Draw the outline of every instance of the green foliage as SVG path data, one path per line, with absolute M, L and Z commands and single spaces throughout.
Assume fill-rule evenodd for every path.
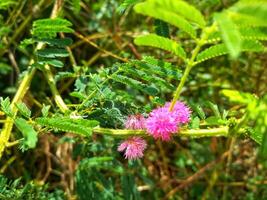
M 72 33 L 73 31 L 72 27 L 72 23 L 67 20 L 59 18 L 55 19 L 43 19 L 34 21 L 32 31 L 33 38 L 25 41 L 22 45 L 25 48 L 26 45 L 37 42 L 47 44 L 47 48 L 40 49 L 36 50 L 37 62 L 32 66 L 41 67 L 47 64 L 55 67 L 62 68 L 64 65 L 62 61 L 58 60 L 60 58 L 69 57 L 69 52 L 65 48 L 72 43 L 72 39 L 68 38 L 62 38 L 58 39 L 56 38 L 57 34 L 61 32 L 66 33 Z
M 258 143 L 261 144 L 265 144 L 265 136 L 264 136 L 267 130 L 267 119 L 266 115 L 260 110 L 266 110 L 267 106 L 266 95 L 259 99 L 252 95 L 253 94 L 239 92 L 239 91 L 226 90 L 222 90 L 222 94 L 229 98 L 230 101 L 240 103 L 246 106 L 246 111 L 244 120 L 245 122 L 249 120 L 254 126 L 252 127 L 253 131 L 249 132 L 249 136 Z M 262 152 L 263 152 L 267 151 L 265 150 L 266 146 L 262 147 Z
M 28 123 L 27 122 L 25 119 L 21 118 L 16 118 L 15 120 L 15 124 L 16 126 L 20 131 L 23 135 L 24 141 L 23 139 L 22 146 L 22 150 L 25 150 L 35 148 L 36 144 L 38 140 L 37 136 L 37 132 L 34 130 L 33 126 Z
M 67 50 L 63 49 L 45 48 L 47 49 L 42 49 L 37 51 L 37 56 L 47 58 L 65 57 L 68 57 L 69 54 L 68 54 Z
M 31 112 L 27 106 L 22 102 L 20 102 L 16 104 L 16 108 L 17 107 L 19 111 L 24 117 L 29 118 L 31 117 Z
M 167 5 L 161 5 L 163 6 L 158 5 L 155 1 L 145 1 L 145 2 L 137 4 L 135 7 L 135 11 L 138 13 L 152 17 L 161 20 L 177 27 L 189 34 L 191 37 L 195 38 L 196 36 L 196 32 L 192 25 L 182 16 L 178 15 L 177 12 L 167 6 L 170 2 L 164 1 L 163 2 L 167 4 Z M 181 10 L 181 8 L 178 9 Z
M 95 157 L 91 158 L 88 158 L 81 161 L 77 170 L 76 175 L 76 183 L 77 193 L 80 200 L 94 199 L 98 200 L 103 199 L 118 199 L 119 196 L 117 192 L 115 192 L 114 183 L 111 177 L 109 178 L 105 178 L 103 174 L 100 171 L 100 169 L 104 169 L 108 167 L 112 167 L 112 162 L 111 164 L 112 157 Z M 90 180 L 92 181 L 87 181 Z
M 75 133 L 84 136 L 91 136 L 92 132 L 92 129 L 99 124 L 97 121 L 93 120 L 79 119 L 75 119 L 60 117 L 52 117 L 54 118 L 46 117 L 38 117 L 40 118 L 36 118 L 36 123 L 37 123 L 42 126 L 56 130 L 60 130 L 61 131 Z
M 41 112 L 43 117 L 47 117 L 49 112 L 49 110 L 51 106 L 49 105 L 45 106 L 47 105 L 43 105 Z
M 70 28 L 72 25 L 72 23 L 65 19 L 57 18 L 55 19 L 41 19 L 34 21 L 32 31 L 33 36 L 37 38 L 43 38 L 41 39 L 51 38 L 55 38 L 59 32 L 68 33 L 72 33 L 74 29 Z
M 199 53 L 196 60 L 197 60 L 197 63 L 199 63 L 204 61 L 218 56 L 225 55 L 229 53 L 229 51 L 225 44 L 216 44 L 206 49 Z M 264 46 L 259 42 L 257 41 L 247 40 L 242 41 L 241 52 L 260 52 L 264 51 Z
M 7 116 L 12 117 L 13 115 L 13 114 L 10 107 L 10 101 L 9 97 L 8 97 L 4 99 L 1 97 L 0 100 L 1 108 L 2 110 Z
M 10 7 L 15 5 L 18 3 L 14 0 L 0 0 L 0 10 L 6 10 Z
M 135 181 L 134 176 L 126 174 L 121 177 L 121 182 L 122 188 L 124 199 L 135 200 L 139 200 L 141 199 L 140 194 L 137 189 L 136 184 L 135 186 Z
M 241 36 L 236 26 L 231 20 L 226 13 L 215 14 L 215 19 L 218 24 L 221 34 L 221 35 L 229 53 L 233 58 L 237 58 L 241 50 L 242 43 Z
M 179 1 L 173 0 L 160 0 L 162 1 L 154 0 L 149 0 L 142 4 L 137 4 L 136 8 L 138 11 L 138 6 L 145 7 L 149 7 L 149 9 L 152 12 L 157 12 L 157 10 L 151 10 L 150 8 L 157 8 L 166 10 L 170 12 L 176 13 L 184 18 L 193 22 L 197 24 L 201 27 L 205 26 L 205 22 L 204 18 L 200 12 L 195 8 L 189 4 L 184 1 L 180 0 Z M 143 10 L 139 12 L 141 13 L 147 11 Z M 143 13 L 146 14 L 148 13 Z
M 64 200 L 65 198 L 63 193 L 64 192 L 60 190 L 52 191 L 54 192 L 48 191 L 47 185 L 42 186 L 32 183 L 34 182 L 29 182 L 25 185 L 23 185 L 21 180 L 17 179 L 13 181 L 8 180 L 8 179 L 1 175 L 0 178 L 0 198 L 6 200 L 27 200 L 31 199 L 46 200 Z
M 266 86 L 265 55 L 250 53 L 266 51 L 265 44 L 267 37 L 266 26 L 266 1 L 236 0 L 223 1 L 215 0 L 200 1 L 194 0 L 101 0 L 97 1 L 83 0 L 66 0 L 63 6 L 55 1 L 0 1 L 0 43 L 0 80 L 1 105 L 0 118 L 0 150 L 5 147 L 0 163 L 0 171 L 12 178 L 21 177 L 21 181 L 10 182 L 0 176 L 0 199 L 95 199 L 228 199 L 241 197 L 245 199 L 265 199 L 267 190 L 264 185 L 266 174 L 266 164 L 258 164 L 255 156 L 257 151 L 262 159 L 266 160 L 267 149 Z M 151 110 L 171 100 L 174 91 L 180 90 L 177 99 L 188 103 L 192 111 L 189 125 L 180 125 L 179 132 L 218 131 L 228 132 L 230 141 L 226 138 L 195 138 L 189 141 L 178 134 L 174 135 L 175 142 L 168 143 L 147 139 L 148 146 L 142 159 L 127 162 L 117 150 L 119 143 L 114 129 L 125 129 L 124 124 L 127 116 L 139 113 L 148 117 Z M 150 30 L 154 33 L 135 38 L 136 47 L 131 39 L 143 32 Z M 67 19 L 41 19 L 50 16 L 52 12 Z M 21 154 L 15 146 L 20 143 L 22 150 L 35 149 Z M 58 109 L 58 101 L 68 108 L 66 112 Z M 228 55 L 236 60 L 220 59 L 219 55 Z M 224 97 L 219 95 L 220 89 L 232 88 L 236 90 L 223 90 Z M 186 183 L 191 177 L 195 177 L 189 187 Z M 104 130 L 102 134 L 93 134 L 94 130 Z M 143 56 L 157 53 L 156 58 Z M 114 63 L 119 59 L 128 61 L 124 63 Z M 254 141 L 262 145 L 258 151 Z M 152 47 L 147 51 L 139 46 Z M 41 185 L 48 183 L 50 185 L 38 186 L 30 180 Z M 62 191 L 58 192 L 57 188 L 64 189 L 65 198 Z M 48 80 L 50 91 L 45 81 L 44 76 Z M 137 13 L 131 12 L 132 5 Z M 252 140 L 242 139 L 249 136 Z M 11 103 L 7 95 L 13 98 Z M 237 138 L 231 141 L 231 135 Z M 197 176 L 203 168 L 202 175 Z M 29 30 L 33 22 L 31 34 Z M 14 128 L 8 125 L 14 123 Z M 146 16 L 141 18 L 138 14 Z
M 121 13 L 125 12 L 126 9 L 134 5 L 140 1 L 141 0 L 123 0 L 123 1 L 119 6 L 117 9 L 117 12 Z
M 75 14 L 78 14 L 79 13 L 81 9 L 81 5 L 79 4 L 81 4 L 81 0 L 67 0 L 67 3 L 68 1 L 71 5 L 73 10 L 74 10 Z
M 175 55 L 176 55 L 182 58 L 183 59 L 185 59 L 186 55 L 185 51 L 183 49 L 179 44 L 172 40 L 164 37 L 159 36 L 155 34 L 151 34 L 147 35 L 141 36 L 134 40 L 135 44 L 145 46 L 149 46 L 159 48 L 164 50 L 169 51 Z
M 147 95 L 156 96 L 154 95 L 158 94 L 158 90 L 152 86 L 147 86 L 139 81 L 136 80 L 125 76 L 119 75 L 115 75 L 117 74 L 113 75 L 112 76 L 112 80 L 117 81 L 115 82 L 120 82 L 124 84 L 128 85 L 134 88 L 135 89 L 143 91 L 143 92 L 149 94 Z
M 124 64 L 117 64 L 113 67 L 118 67 L 118 71 L 117 71 L 109 77 L 114 81 L 119 82 L 128 86 L 132 88 L 143 92 L 147 94 L 152 96 L 156 96 L 160 91 L 172 90 L 175 88 L 172 84 L 165 81 L 167 79 L 172 79 L 179 80 L 181 76 L 181 71 L 174 66 L 167 62 L 162 61 L 156 59 L 152 57 L 145 57 L 141 60 L 133 60 L 128 63 Z

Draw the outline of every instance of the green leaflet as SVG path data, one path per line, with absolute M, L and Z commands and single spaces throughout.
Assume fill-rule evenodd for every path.
M 215 19 L 218 24 L 222 38 L 224 42 L 231 57 L 236 58 L 237 58 L 241 50 L 242 40 L 241 41 L 241 36 L 236 26 L 231 20 L 226 13 L 222 13 L 218 14 L 219 13 L 215 14 Z
M 161 7 L 150 3 L 149 1 L 145 1 L 147 2 L 137 4 L 134 8 L 136 12 L 141 14 L 156 18 L 166 22 L 179 28 L 189 34 L 191 37 L 196 38 L 196 32 L 192 25 L 186 20 L 182 17 L 180 16 L 176 13 L 162 6 Z
M 33 125 L 28 124 L 27 121 L 22 118 L 16 118 L 15 120 L 15 124 L 18 129 L 20 130 L 23 135 L 24 138 L 23 145 L 25 149 L 31 148 L 35 148 L 38 139 L 37 137 L 37 133 L 32 126 Z
M 155 59 L 154 57 L 148 56 L 144 56 L 142 60 L 143 61 L 139 61 L 135 62 L 136 67 L 141 68 L 145 71 L 150 74 L 156 74 L 160 76 L 165 79 L 169 78 L 177 80 L 180 80 L 182 73 L 180 69 L 177 69 L 177 66 L 175 66 L 170 63 L 166 62 L 162 60 Z
M 266 20 L 258 19 L 256 17 L 243 14 L 231 12 L 228 12 L 231 17 L 231 18 L 234 22 L 236 24 L 240 27 L 266 27 L 267 25 Z
M 262 28 L 254 27 L 255 28 L 249 27 L 241 27 L 243 28 L 239 28 L 239 31 L 243 40 L 267 40 L 267 30 Z M 215 33 L 211 34 L 206 42 L 207 43 L 212 43 L 217 42 L 222 40 L 221 36 L 219 32 L 213 32 Z
M 180 0 L 148 0 L 147 2 L 155 7 L 159 7 L 164 8 L 164 9 L 178 14 L 184 17 L 184 18 L 196 23 L 197 24 L 201 27 L 204 27 L 206 24 L 203 15 L 200 13 L 201 12 L 191 5 L 190 5 L 184 1 Z
M 236 90 L 223 89 L 222 91 L 221 89 L 221 94 L 222 94 L 228 98 L 231 102 L 234 102 L 243 104 L 247 105 L 253 101 L 257 100 L 256 99 L 256 97 L 249 93 L 246 93 L 240 92 Z
M 42 39 L 37 39 L 37 42 L 42 42 L 47 44 L 51 46 L 64 47 L 68 46 L 72 44 L 72 39 L 70 38 L 62 38 L 58 39 L 44 38 L 40 38 Z
M 116 11 L 120 13 L 121 14 L 128 8 L 134 5 L 141 0 L 123 0 L 123 1 L 119 6 Z
M 10 98 L 8 97 L 7 96 L 4 100 L 3 97 L 0 97 L 0 103 L 1 109 L 7 116 L 12 117 L 13 117 L 13 112 L 12 114 L 11 107 Z
M 242 38 L 252 40 L 267 40 L 267 31 L 266 29 L 252 28 L 242 28 L 241 27 L 240 32 L 242 36 Z
M 18 3 L 14 0 L 4 0 L 0 1 L 0 10 L 6 10 L 10 7 L 17 4 Z
M 69 55 L 68 51 L 65 49 L 49 48 L 45 48 L 47 49 L 42 49 L 37 51 L 37 56 L 48 58 L 64 57 L 68 57 Z
M 128 85 L 135 89 L 142 91 L 147 94 L 153 96 L 154 96 L 158 94 L 158 89 L 155 87 L 151 85 L 147 85 L 139 81 L 129 77 L 121 75 L 117 75 L 115 74 L 111 76 L 112 80 L 113 80 L 117 82 L 124 83 L 122 84 Z
M 18 103 L 17 102 L 16 107 L 17 107 L 19 111 L 24 117 L 29 118 L 31 117 L 31 112 L 27 106 L 22 102 Z
M 141 70 L 130 68 L 126 68 L 128 69 L 125 69 L 126 74 L 127 74 L 136 78 L 142 78 L 140 79 L 144 80 L 149 83 L 153 83 L 162 87 L 165 87 L 169 89 L 173 90 L 176 88 L 170 83 L 169 83 L 165 80 L 164 79 L 157 76 L 152 76 Z
M 91 136 L 92 132 L 92 129 L 99 124 L 98 122 L 94 120 L 78 119 L 73 119 L 61 117 L 55 117 L 51 118 L 45 117 L 38 117 L 40 118 L 36 118 L 36 123 L 40 124 L 38 125 L 46 126 L 46 127 L 62 131 L 75 133 L 80 135 L 87 136 Z
M 256 1 L 246 1 L 242 0 L 244 1 L 240 1 L 231 8 L 234 12 L 240 13 L 240 14 L 253 17 L 258 20 L 265 23 L 267 25 L 266 19 L 267 7 L 267 1 L 258 0 Z
M 33 36 L 37 37 L 38 38 L 52 38 L 56 37 L 57 33 L 62 32 L 67 33 L 71 33 L 75 31 L 71 28 L 70 28 L 72 25 L 72 23 L 65 19 L 57 18 L 55 19 L 42 19 L 34 21 L 32 31 Z
M 196 63 L 199 63 L 212 58 L 223 55 L 228 54 L 229 52 L 225 44 L 218 44 L 212 46 L 207 49 L 204 50 L 198 54 L 196 61 Z M 242 43 L 241 51 L 244 52 L 259 52 L 264 50 L 264 47 L 260 42 L 251 40 L 244 40 Z
M 141 36 L 137 38 L 134 40 L 135 44 L 139 45 L 140 46 L 149 46 L 159 48 L 164 50 L 169 51 L 178 56 L 184 59 L 186 58 L 186 54 L 184 50 L 179 44 L 172 40 L 164 37 L 159 36 L 155 34 L 149 34 L 147 35 Z

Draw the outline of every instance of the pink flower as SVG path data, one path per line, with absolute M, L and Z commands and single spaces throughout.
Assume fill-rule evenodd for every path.
M 135 115 L 132 115 L 128 116 L 128 117 L 125 122 L 125 128 L 128 129 L 144 129 L 145 127 L 145 119 L 143 115 L 139 114 Z
M 147 146 L 147 144 L 145 140 L 139 137 L 133 137 L 124 141 L 119 145 L 117 150 L 120 152 L 125 151 L 124 156 L 125 154 L 125 158 L 130 159 L 135 159 L 143 157 L 143 153 Z
M 166 141 L 170 140 L 172 134 L 178 131 L 178 123 L 176 117 L 164 107 L 159 107 L 161 108 L 154 109 L 150 114 L 150 115 L 146 121 L 146 126 L 147 132 L 151 135 L 156 139 L 160 139 Z
M 157 108 L 152 111 L 146 121 L 146 126 L 147 132 L 151 135 L 156 139 L 160 139 L 166 141 L 170 140 L 172 135 L 178 131 L 178 128 L 180 124 L 184 124 L 189 122 L 191 111 L 183 102 L 177 101 L 172 111 L 169 111 L 170 106 L 170 102 L 166 103 L 163 107 Z
M 173 112 L 174 116 L 175 116 L 177 121 L 181 124 L 185 124 L 189 122 L 190 118 L 191 110 L 186 105 L 186 104 L 180 101 L 177 101 L 174 106 L 173 110 L 170 112 Z M 165 104 L 164 107 L 169 110 L 171 103 L 169 102 Z

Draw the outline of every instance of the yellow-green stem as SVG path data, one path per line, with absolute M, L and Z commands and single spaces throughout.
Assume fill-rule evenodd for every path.
M 63 113 L 67 112 L 69 110 L 67 106 L 64 102 L 56 87 L 56 83 L 54 79 L 53 75 L 49 66 L 48 65 L 45 65 L 44 69 L 45 68 L 44 72 L 46 77 L 52 93 L 54 98 L 55 102 L 60 109 Z
M 198 129 L 184 130 L 180 130 L 179 133 L 173 135 L 175 136 L 188 137 L 192 138 L 211 137 L 222 137 L 220 136 L 227 137 L 229 134 L 229 128 L 226 126 L 222 127 L 209 129 Z M 145 130 L 136 130 L 116 129 L 112 129 L 96 127 L 96 128 L 93 129 L 93 133 L 98 134 L 116 136 L 121 137 L 138 136 L 142 136 L 144 137 L 149 136 L 146 132 Z
M 173 99 L 170 106 L 169 110 L 171 111 L 173 109 L 176 102 L 179 98 L 182 91 L 184 85 L 191 70 L 195 64 L 194 62 L 196 57 L 198 54 L 201 48 L 205 43 L 205 41 L 208 37 L 210 33 L 211 33 L 215 30 L 216 26 L 214 23 L 213 25 L 204 29 L 200 39 L 197 42 L 197 44 L 195 48 L 192 53 L 192 55 L 188 62 L 187 62 L 185 70 L 180 82 L 175 92 L 174 93 Z

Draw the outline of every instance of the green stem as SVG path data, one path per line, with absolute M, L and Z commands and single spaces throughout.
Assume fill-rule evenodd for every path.
M 222 137 L 220 136 L 227 137 L 229 134 L 229 128 L 226 126 L 222 127 L 209 129 L 198 129 L 184 130 L 180 130 L 178 134 L 174 135 L 176 136 L 187 137 L 195 138 L 208 137 Z M 134 130 L 112 129 L 96 127 L 96 128 L 93 129 L 93 133 L 98 134 L 106 135 L 123 137 L 134 136 L 150 136 L 143 130 Z
M 184 85 L 191 70 L 196 63 L 194 62 L 196 57 L 198 54 L 201 48 L 205 43 L 205 42 L 209 35 L 211 33 L 215 30 L 216 26 L 214 23 L 213 25 L 204 29 L 200 39 L 197 41 L 197 45 L 193 51 L 191 57 L 187 63 L 184 73 L 178 86 L 175 92 L 174 91 L 174 96 L 169 109 L 170 111 L 173 109 L 176 102 L 179 98 Z
M 45 65 L 44 70 L 45 75 L 47 79 L 49 85 L 54 98 L 55 102 L 60 109 L 63 113 L 67 112 L 69 110 L 67 106 L 64 102 L 62 98 L 57 89 L 55 80 L 54 79 L 53 75 L 49 66 L 47 65 Z

